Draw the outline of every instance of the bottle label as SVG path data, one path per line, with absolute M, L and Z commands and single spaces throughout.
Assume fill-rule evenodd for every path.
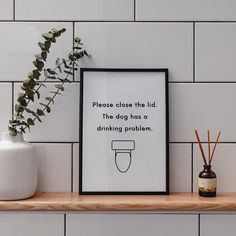
M 216 192 L 216 188 L 217 184 L 216 178 L 207 179 L 205 178 L 198 178 L 198 181 L 199 191 L 206 192 Z

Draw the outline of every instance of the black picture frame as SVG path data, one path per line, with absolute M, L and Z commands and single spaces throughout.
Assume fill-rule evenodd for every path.
M 79 194 L 82 195 L 169 195 L 169 106 L 168 83 L 168 69 L 166 68 L 139 69 L 129 68 L 81 68 L 80 71 L 80 118 L 79 125 L 80 123 L 79 139 L 80 137 L 79 146 Z M 162 128 L 165 130 L 165 136 L 164 140 L 165 146 L 163 149 L 165 149 L 165 164 L 163 168 L 165 168 L 165 176 L 163 176 L 165 183 L 165 188 L 160 190 L 157 187 L 157 190 L 134 190 L 130 191 L 126 189 L 125 190 L 119 189 L 118 190 L 114 189 L 111 190 L 107 189 L 84 189 L 83 182 L 86 177 L 82 175 L 87 172 L 83 168 L 84 160 L 84 142 L 83 137 L 85 130 L 84 126 L 86 121 L 84 121 L 85 107 L 84 101 L 87 92 L 86 90 L 88 86 L 87 85 L 85 90 L 86 78 L 86 74 L 91 73 L 111 73 L 128 73 L 128 75 L 131 73 L 138 73 L 136 74 L 145 73 L 151 73 L 164 74 L 164 95 L 165 105 L 164 103 L 165 111 L 165 127 Z M 114 144 L 115 145 L 132 145 L 129 147 L 122 148 L 127 155 L 132 155 L 126 150 L 134 150 L 135 146 L 134 140 L 127 139 L 129 140 L 118 140 L 119 142 L 116 142 L 117 140 L 112 140 L 111 145 L 111 150 L 115 150 Z M 91 172 L 91 178 L 94 178 L 94 181 L 99 181 L 95 176 Z M 127 141 L 125 144 L 119 141 Z M 117 153 L 115 152 L 115 159 L 116 161 Z M 96 87 L 95 89 L 100 89 Z

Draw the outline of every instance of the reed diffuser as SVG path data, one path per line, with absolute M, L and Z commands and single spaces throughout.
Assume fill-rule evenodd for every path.
M 215 197 L 216 195 L 217 184 L 217 180 L 215 172 L 212 171 L 212 162 L 216 148 L 217 145 L 221 134 L 221 131 L 218 133 L 216 141 L 213 148 L 212 152 L 211 153 L 211 149 L 210 130 L 207 131 L 208 141 L 207 145 L 208 149 L 207 155 L 208 157 L 207 159 L 206 156 L 203 150 L 203 149 L 197 130 L 195 130 L 195 132 L 197 139 L 198 144 L 201 152 L 202 158 L 204 164 L 203 166 L 204 170 L 199 173 L 198 184 L 199 195 L 205 197 Z

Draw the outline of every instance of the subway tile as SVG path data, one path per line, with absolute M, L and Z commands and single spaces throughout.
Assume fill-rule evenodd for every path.
M 136 0 L 136 19 L 139 21 L 198 21 L 196 20 L 203 21 L 229 20 L 236 20 L 235 10 L 236 6 L 236 2 L 233 0 L 228 0 L 227 2 L 223 0 L 206 0 L 202 1 L 192 0 L 185 1 L 185 0 L 150 0 Z
M 36 148 L 36 154 L 38 162 L 38 186 L 37 191 L 50 192 L 69 192 L 71 189 L 71 144 L 54 144 L 36 143 L 38 144 L 33 144 Z
M 9 83 L 0 83 L 0 105 L 1 109 L 0 116 L 0 133 L 3 132 L 7 132 L 8 130 L 8 122 L 11 118 L 12 112 L 12 85 Z
M 74 144 L 73 145 L 73 192 L 78 192 L 79 190 L 79 145 L 80 144 L 76 143 Z
M 236 184 L 234 180 L 236 179 L 236 174 L 235 170 L 236 160 L 235 155 L 236 157 L 236 144 L 218 144 L 215 151 L 214 158 L 212 164 L 212 170 L 216 173 L 217 177 L 217 192 L 235 192 L 236 190 Z M 194 144 L 193 159 L 193 183 L 194 191 L 198 191 L 198 187 L 197 182 L 199 173 L 203 170 L 203 163 L 201 155 L 199 148 L 197 144 Z M 207 153 L 207 145 L 203 145 L 206 155 L 207 159 L 208 158 Z M 215 144 L 212 144 L 212 150 L 214 145 Z M 204 135 L 207 136 L 207 134 Z
M 32 23 L 27 22 L 27 23 L 7 23 L 0 22 L 0 34 L 4 37 L 1 37 L 0 52 L 1 50 L 0 59 L 1 68 L 0 73 L 0 80 L 7 81 L 22 81 L 27 78 L 28 73 L 34 68 L 32 62 L 35 58 L 34 55 L 40 53 L 40 49 L 37 42 L 44 40 L 40 35 L 54 28 L 58 28 L 59 29 L 64 27 L 68 30 L 60 36 L 62 37 L 57 39 L 57 43 L 51 47 L 50 53 L 48 57 L 48 61 L 46 65 L 46 68 L 50 67 L 54 68 L 56 59 L 58 58 L 66 57 L 72 48 L 73 36 L 72 23 L 60 23 L 52 22 L 42 23 L 38 22 Z
M 86 235 L 100 236 L 101 235 L 111 235 L 115 236 L 122 235 L 124 236 L 133 235 L 139 236 L 144 235 L 164 235 L 168 236 L 173 235 L 185 235 L 198 236 L 198 215 L 163 214 L 159 215 L 160 214 L 121 214 L 89 214 L 85 213 L 83 214 L 67 214 L 67 218 L 66 233 L 67 236 Z M 167 225 L 172 226 L 167 228 Z
M 0 234 L 3 235 L 14 236 L 12 235 L 23 236 L 33 236 L 31 235 L 38 236 L 64 236 L 64 219 L 63 214 L 56 214 L 24 213 L 0 213 Z
M 169 68 L 169 77 L 171 81 L 192 81 L 193 67 L 193 31 L 191 23 L 115 23 L 76 23 L 76 34 L 80 36 L 84 42 L 85 47 L 92 57 L 81 61 L 80 66 L 93 67 L 99 67 L 104 68 L 108 67 L 121 68 Z M 79 75 L 77 72 L 77 78 Z
M 196 81 L 236 81 L 235 71 L 236 63 L 235 57 L 236 53 L 235 41 L 236 41 L 236 23 L 216 23 L 212 24 L 208 23 L 200 23 L 196 25 Z
M 13 1 L 5 0 L 1 0 L 0 3 L 0 20 L 13 20 L 13 10 L 14 12 L 13 5 Z
M 26 140 L 39 142 L 44 141 L 55 141 L 59 142 L 61 141 L 66 142 L 79 141 L 79 83 L 66 83 L 64 86 L 66 90 L 62 94 L 62 96 L 58 95 L 55 99 L 55 104 L 51 106 L 51 113 L 46 112 L 45 117 L 41 117 L 42 123 L 36 121 L 34 126 L 29 133 L 28 130 L 25 136 Z M 54 90 L 55 83 L 46 83 L 47 88 L 41 87 L 40 92 L 41 96 L 40 101 L 36 100 L 34 104 L 30 103 L 29 106 L 32 110 L 37 110 L 37 108 L 44 108 L 38 102 L 46 102 L 45 97 L 50 96 L 49 91 Z M 15 86 L 15 98 L 20 91 L 20 84 L 17 83 Z M 24 117 L 28 117 L 27 112 Z
M 218 130 L 222 130 L 222 135 L 221 140 L 231 142 L 236 140 L 235 125 L 236 109 L 234 109 L 234 105 L 236 98 L 236 84 L 222 84 L 216 83 L 212 84 L 206 83 L 178 83 L 178 84 L 169 84 L 170 107 L 169 111 L 170 125 L 170 141 L 175 142 L 187 142 L 196 141 L 194 130 L 198 129 L 203 138 L 204 141 L 207 141 L 207 136 L 202 134 L 208 129 L 212 130 L 215 137 Z
M 133 0 L 85 0 L 87 1 L 79 0 L 37 0 L 33 1 L 27 0 L 16 0 L 16 20 L 70 20 L 88 20 L 92 21 L 113 20 L 125 20 L 129 21 L 134 19 L 134 4 Z
M 170 191 L 173 192 L 191 192 L 191 144 L 171 144 L 169 145 L 170 151 L 170 172 L 169 170 L 170 176 Z
M 227 236 L 231 236 L 236 230 L 236 225 L 235 223 L 236 219 L 236 215 L 230 214 L 204 214 L 206 215 L 201 215 L 200 220 L 200 230 L 199 234 L 202 236 L 223 236 L 221 235 Z

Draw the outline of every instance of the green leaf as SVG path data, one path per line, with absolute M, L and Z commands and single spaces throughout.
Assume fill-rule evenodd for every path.
M 26 105 L 27 107 L 27 103 L 26 100 L 22 98 L 18 98 L 17 100 L 20 104 L 20 105 L 25 107 Z
M 9 130 L 10 135 L 15 136 L 17 135 L 17 130 L 14 128 L 9 126 L 8 128 Z
M 31 114 L 32 112 L 33 111 L 28 108 L 25 108 L 25 110 L 26 112 Z
M 77 37 L 73 40 L 77 43 L 80 43 L 81 41 L 82 40 L 78 37 Z
M 42 51 L 45 51 L 46 50 L 45 45 L 44 43 L 40 42 L 38 44 Z
M 39 79 L 39 78 L 41 74 L 38 70 L 34 70 L 32 71 L 33 73 L 34 78 Z
M 37 112 L 31 111 L 31 114 L 36 117 L 39 116 L 35 113 Z
M 31 79 L 34 79 L 34 75 L 33 72 L 29 72 L 31 73 L 28 73 L 27 77 Z
M 63 33 L 66 31 L 66 28 L 63 28 L 59 30 L 62 34 Z
M 49 106 L 47 106 L 46 110 L 49 114 L 51 111 L 51 110 Z
M 33 90 L 29 89 L 26 90 L 26 94 L 28 98 L 28 99 L 34 102 L 34 94 Z
M 55 87 L 60 90 L 63 91 L 64 91 L 64 86 L 59 84 L 56 84 Z
M 57 75 L 57 73 L 53 70 L 49 68 L 48 67 L 47 72 L 52 75 Z
M 31 126 L 34 126 L 35 125 L 33 120 L 30 118 L 27 119 L 27 124 Z
M 53 103 L 54 105 L 54 101 L 53 98 L 49 97 L 44 98 L 48 101 Z
M 44 45 L 46 50 L 49 50 L 51 45 L 51 42 L 49 41 L 45 41 Z
M 51 40 L 51 42 L 56 43 L 56 39 L 57 38 L 53 37 L 49 40 Z
M 44 50 L 41 54 L 42 59 L 45 61 L 46 61 L 47 57 L 47 52 L 45 51 Z
M 44 112 L 42 111 L 44 110 L 38 109 L 37 108 L 37 112 L 38 116 L 45 116 Z
M 43 37 L 47 40 L 51 39 L 52 37 L 53 39 L 53 34 L 49 32 L 47 33 L 42 34 Z
M 44 66 L 44 62 L 38 59 L 37 58 L 34 62 L 33 60 L 33 65 L 40 71 L 42 71 L 42 69 Z
M 16 104 L 15 106 L 15 110 L 18 114 L 19 113 L 24 111 L 24 107 L 20 106 L 22 105 Z

